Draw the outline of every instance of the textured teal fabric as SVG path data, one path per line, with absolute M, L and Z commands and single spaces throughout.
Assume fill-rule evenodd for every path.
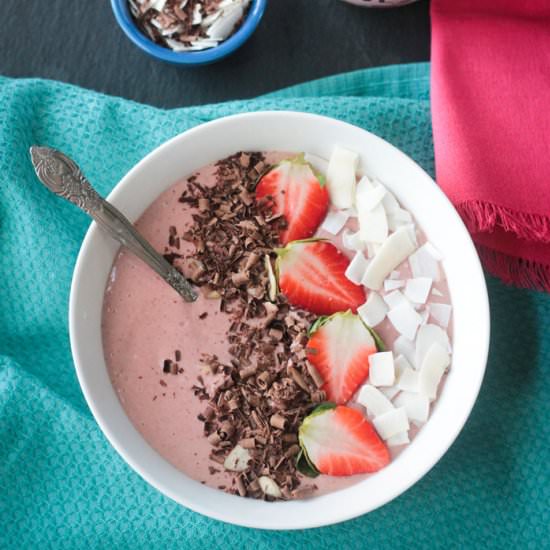
M 361 71 L 298 86 L 256 100 L 165 111 L 47 81 L 0 79 L 0 548 L 250 548 L 261 549 L 316 548 L 543 548 L 550 539 L 549 437 L 550 296 L 506 287 L 489 278 L 493 331 L 488 372 L 472 416 L 454 445 L 432 471 L 406 493 L 379 510 L 341 525 L 299 532 L 266 532 L 228 526 L 189 511 L 153 490 L 124 463 L 103 437 L 83 400 L 72 365 L 67 329 L 67 310 L 71 275 L 78 249 L 89 222 L 83 214 L 49 194 L 36 182 L 28 157 L 29 145 L 36 143 L 58 147 L 74 157 L 101 192 L 106 194 L 133 164 L 165 140 L 201 122 L 232 113 L 265 109 L 293 109 L 325 114 L 357 124 L 391 141 L 433 173 L 433 154 L 429 107 L 429 67 L 425 64 Z

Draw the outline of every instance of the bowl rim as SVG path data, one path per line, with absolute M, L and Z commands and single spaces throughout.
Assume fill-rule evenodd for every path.
M 468 252 L 471 262 L 471 273 L 476 280 L 469 280 L 477 289 L 475 297 L 479 328 L 475 375 L 469 382 L 470 394 L 461 395 L 460 409 L 454 411 L 449 423 L 449 428 L 436 442 L 429 456 L 415 461 L 422 465 L 413 472 L 400 468 L 405 480 L 395 480 L 392 488 L 367 507 L 331 507 L 331 520 L 320 520 L 307 513 L 301 518 L 289 517 L 289 524 L 277 523 L 276 514 L 270 515 L 264 504 L 274 509 L 293 503 L 292 511 L 303 510 L 309 501 L 295 501 L 276 503 L 265 503 L 226 494 L 220 491 L 201 486 L 214 499 L 213 493 L 221 493 L 216 497 L 231 507 L 235 499 L 254 502 L 254 506 L 267 513 L 263 514 L 256 513 L 242 516 L 232 510 L 221 512 L 211 506 L 208 498 L 198 503 L 179 493 L 171 484 L 163 482 L 159 473 L 143 467 L 141 458 L 132 449 L 133 455 L 121 440 L 123 436 L 112 429 L 111 420 L 103 414 L 101 399 L 93 395 L 88 385 L 90 373 L 97 365 L 84 366 L 81 354 L 83 341 L 79 336 L 82 319 L 78 312 L 79 301 L 86 290 L 85 279 L 89 275 L 85 263 L 92 243 L 101 233 L 93 222 L 85 235 L 75 266 L 70 294 L 69 315 L 69 328 L 71 347 L 78 379 L 83 393 L 96 421 L 111 444 L 128 464 L 144 479 L 163 494 L 190 509 L 220 521 L 247 527 L 277 530 L 312 528 L 334 524 L 360 516 L 387 503 L 407 490 L 426 474 L 438 462 L 455 440 L 469 416 L 478 395 L 486 368 L 490 337 L 489 305 L 486 285 L 480 262 L 469 234 L 458 214 L 436 183 L 422 168 L 403 152 L 381 138 L 361 128 L 336 119 L 314 114 L 291 111 L 261 111 L 233 115 L 198 125 L 168 140 L 141 159 L 118 183 L 108 197 L 116 204 L 117 198 L 132 181 L 148 164 L 158 162 L 164 153 L 204 133 L 226 129 L 237 123 L 248 122 L 256 118 L 256 123 L 268 124 L 276 119 L 287 118 L 327 124 L 354 132 L 360 132 L 396 155 L 417 171 L 430 184 L 433 191 L 451 207 L 445 214 L 455 218 L 447 220 L 449 224 L 454 224 Z M 416 436 L 412 445 L 408 446 L 405 452 L 421 439 L 426 447 L 424 435 L 429 421 Z M 397 460 L 372 477 L 390 474 Z M 159 456 L 161 460 L 176 474 L 184 475 Z M 331 493 L 313 500 L 326 499 L 339 493 Z M 429 420 L 435 421 L 433 412 Z
M 176 52 L 155 43 L 143 34 L 134 21 L 130 13 L 127 0 L 110 0 L 115 19 L 127 37 L 143 51 L 160 60 L 173 64 L 180 65 L 197 66 L 215 62 L 233 53 L 247 41 L 256 29 L 266 9 L 267 0 L 252 0 L 246 19 L 235 33 L 215 47 L 200 51 L 192 52 Z

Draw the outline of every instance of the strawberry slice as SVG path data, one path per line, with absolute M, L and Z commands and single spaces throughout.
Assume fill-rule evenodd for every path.
M 303 456 L 307 463 L 309 474 L 314 476 L 316 472 L 334 476 L 345 476 L 378 471 L 390 462 L 390 455 L 387 447 L 361 412 L 346 406 L 335 406 L 331 404 L 324 404 L 313 411 L 302 423 L 299 429 L 299 440 Z
M 270 197 L 272 215 L 283 215 L 287 222 L 287 228 L 280 233 L 281 244 L 286 244 L 291 241 L 311 237 L 325 218 L 329 203 L 329 196 L 326 188 L 302 154 L 292 159 L 282 161 L 261 178 L 256 188 L 256 200 Z
M 312 327 L 310 331 L 311 335 L 306 348 L 307 359 L 320 373 L 324 381 L 322 388 L 327 394 L 327 399 L 338 404 L 346 404 L 361 384 L 367 379 L 369 372 L 369 356 L 378 351 L 375 339 L 360 317 L 348 311 L 344 313 L 338 313 L 327 318 L 321 318 Z
M 302 308 L 319 315 L 326 315 L 350 309 L 355 312 L 359 306 L 365 302 L 365 292 L 363 288 L 350 281 L 344 274 L 350 261 L 332 243 L 317 239 L 290 242 L 285 248 L 275 250 L 278 256 L 276 266 L 278 276 L 279 288 L 291 304 Z

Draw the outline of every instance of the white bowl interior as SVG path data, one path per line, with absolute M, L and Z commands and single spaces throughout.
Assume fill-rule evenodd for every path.
M 217 519 L 245 526 L 274 529 L 295 529 L 327 525 L 355 517 L 381 506 L 407 489 L 434 465 L 453 442 L 466 420 L 477 396 L 485 369 L 489 340 L 489 313 L 486 286 L 478 258 L 467 231 L 453 207 L 432 179 L 411 159 L 380 138 L 355 126 L 317 115 L 289 112 L 260 112 L 233 116 L 205 124 L 175 137 L 148 155 L 125 176 L 108 198 L 132 220 L 136 220 L 160 193 L 184 176 L 207 164 L 240 150 L 268 150 L 305 151 L 328 159 L 335 143 L 356 151 L 361 155 L 361 171 L 379 179 L 393 191 L 404 206 L 411 211 L 431 242 L 442 252 L 453 306 L 453 365 L 430 419 L 408 447 L 387 467 L 363 481 L 348 488 L 309 500 L 269 503 L 229 495 L 197 483 L 175 468 L 150 447 L 129 421 L 111 385 L 104 360 L 100 325 L 104 289 L 118 246 L 93 224 L 85 237 L 74 272 L 70 304 L 70 332 L 73 355 L 79 380 L 88 403 L 103 432 L 122 457 L 147 481 L 166 495 L 189 508 Z

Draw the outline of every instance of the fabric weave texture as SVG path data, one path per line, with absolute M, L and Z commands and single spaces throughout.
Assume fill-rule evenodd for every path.
M 78 386 L 69 348 L 67 317 L 69 290 L 73 266 L 89 220 L 74 208 L 53 196 L 36 181 L 27 152 L 32 143 L 60 148 L 76 160 L 100 192 L 105 195 L 138 160 L 167 139 L 197 124 L 233 113 L 266 109 L 292 109 L 336 117 L 367 129 L 395 144 L 433 174 L 434 163 L 429 100 L 429 65 L 421 64 L 360 71 L 297 86 L 258 99 L 165 111 L 54 82 L 0 78 L 0 412 L 0 549 L 54 548 L 275 549 L 300 548 L 542 548 L 550 539 L 549 429 L 550 361 L 550 295 L 507 287 L 488 277 L 493 327 L 490 356 L 486 377 L 473 413 L 454 445 L 433 469 L 405 494 L 378 510 L 349 522 L 324 528 L 293 532 L 271 532 L 235 527 L 211 520 L 177 505 L 146 484 L 112 449 L 95 423 Z

